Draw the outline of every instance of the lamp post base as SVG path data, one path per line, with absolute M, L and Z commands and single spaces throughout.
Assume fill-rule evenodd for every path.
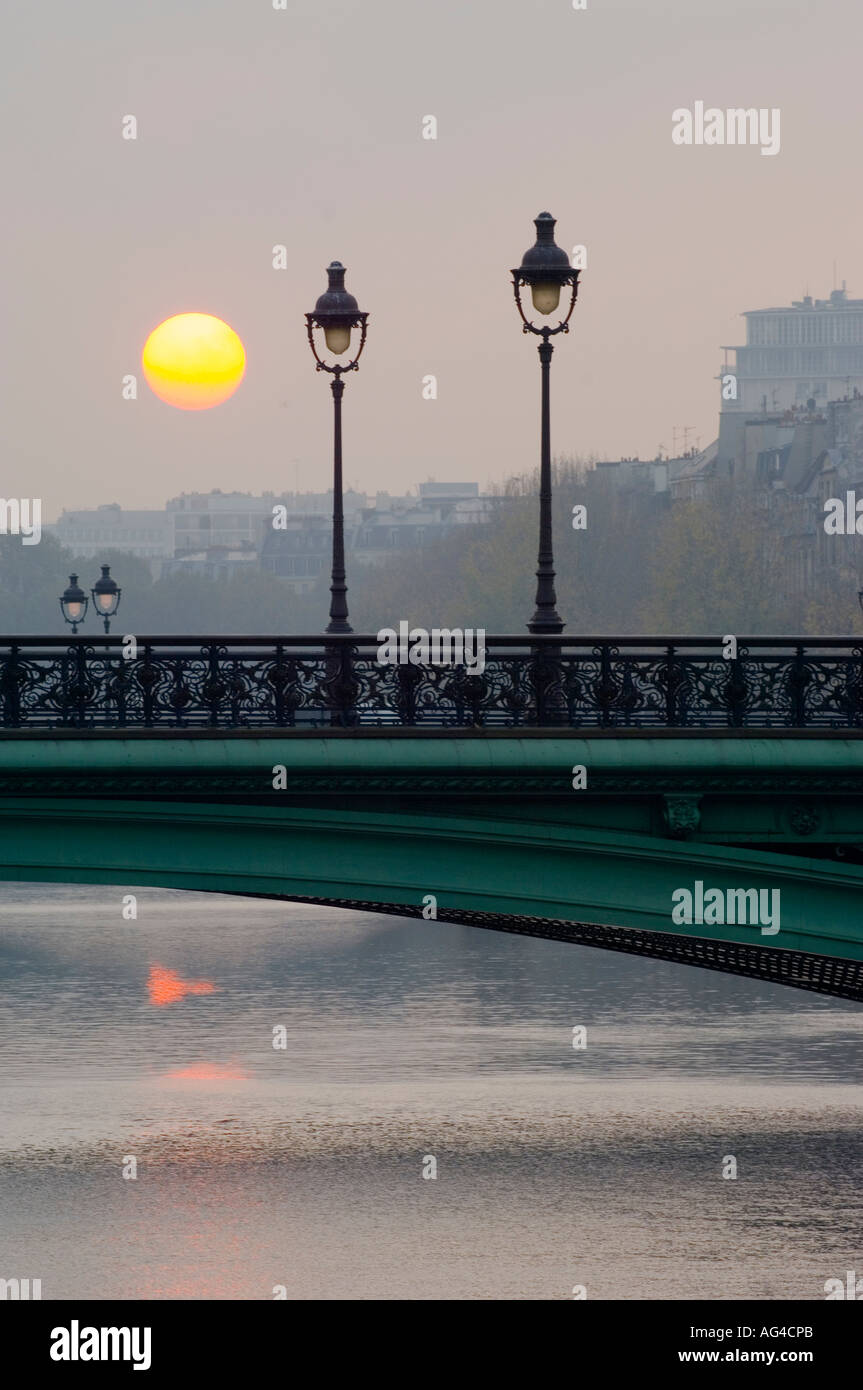
M 555 611 L 550 614 L 541 614 L 536 612 L 527 625 L 528 631 L 533 635 L 560 635 L 563 631 L 566 624 Z

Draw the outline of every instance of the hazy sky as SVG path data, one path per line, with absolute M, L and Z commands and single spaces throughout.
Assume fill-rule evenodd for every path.
M 363 490 L 401 491 L 427 477 L 489 481 L 532 467 L 537 459 L 539 380 L 535 341 L 521 335 L 507 274 L 533 239 L 532 217 L 547 207 L 557 218 L 561 246 L 587 245 L 588 262 L 570 336 L 557 338 L 552 383 L 554 452 L 653 456 L 659 443 L 672 447 L 672 426 L 692 425 L 704 445 L 715 435 L 721 343 L 744 341 L 741 311 L 830 293 L 834 261 L 851 294 L 863 296 L 859 177 L 861 0 L 588 0 L 585 12 L 564 0 L 295 0 L 279 11 L 270 0 L 3 0 L 2 160 L 4 171 L 3 496 L 42 496 L 46 512 L 109 501 L 146 507 L 186 489 L 325 489 L 331 471 L 331 396 L 308 351 L 303 317 L 325 285 L 324 266 L 336 257 L 348 266 L 347 284 L 372 316 L 361 371 L 348 379 L 345 401 L 345 478 Z M 187 309 L 225 317 L 246 343 L 248 373 L 235 397 L 209 412 L 182 412 L 157 401 L 140 376 L 140 347 L 158 321 Z M 697 102 L 781 109 L 781 151 L 768 158 L 756 147 L 675 146 L 671 111 Z M 139 374 L 139 400 L 121 399 L 122 377 Z M 272 246 L 288 247 L 288 270 L 272 269 Z M 425 374 L 438 377 L 438 400 L 421 399 Z M 137 117 L 138 140 L 121 139 L 122 118 Z M 422 139 L 422 117 L 437 117 L 438 140 Z

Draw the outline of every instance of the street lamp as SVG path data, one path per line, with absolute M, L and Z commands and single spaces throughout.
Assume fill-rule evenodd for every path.
M 96 582 L 91 591 L 94 609 L 104 620 L 104 630 L 107 635 L 110 630 L 110 619 L 117 611 L 121 595 L 121 590 L 110 576 L 109 565 L 101 565 L 101 576 Z
M 86 595 L 78 584 L 78 578 L 77 574 L 70 574 L 69 579 L 69 584 L 59 599 L 62 613 L 66 622 L 72 625 L 73 634 L 77 633 L 77 627 L 84 620 L 89 601 Z
M 524 332 L 542 337 L 538 350 L 541 366 L 541 433 L 540 516 L 536 600 L 536 609 L 527 627 L 532 634 L 560 634 L 565 624 L 556 611 L 555 575 L 553 555 L 550 429 L 550 366 L 553 350 L 550 338 L 556 334 L 569 332 L 568 324 L 577 299 L 579 270 L 572 268 L 567 253 L 554 242 L 555 219 L 546 211 L 534 219 L 537 235 L 536 244 L 525 252 L 521 265 L 512 271 L 514 293 Z M 521 285 L 530 286 L 533 308 L 543 316 L 551 315 L 558 307 L 563 287 L 571 284 L 571 298 L 565 318 L 554 327 L 537 327 L 524 316 L 520 292 Z
M 331 373 L 334 415 L 334 493 L 330 620 L 326 633 L 351 633 L 352 629 L 348 621 L 344 543 L 341 404 L 344 387 L 343 374 L 357 369 L 366 339 L 367 313 L 359 311 L 357 301 L 344 287 L 345 266 L 334 260 L 327 269 L 328 289 L 318 298 L 313 312 L 305 314 L 309 343 L 317 365 L 316 370 Z M 362 330 L 355 357 L 347 363 L 330 365 L 322 360 L 315 345 L 314 328 L 322 329 L 327 350 L 337 357 L 349 352 L 352 330 L 356 326 Z

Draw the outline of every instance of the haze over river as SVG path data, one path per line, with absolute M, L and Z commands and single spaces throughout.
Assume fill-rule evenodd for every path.
M 862 1007 L 687 967 L 447 924 L 237 898 L 140 889 L 137 920 L 123 921 L 120 888 L 0 884 L 0 1073 L 3 1091 L 0 1142 L 0 1277 L 42 1278 L 42 1298 L 270 1298 L 278 1285 L 292 1298 L 571 1298 L 581 1284 L 590 1298 L 824 1299 L 824 1281 L 863 1268 Z M 737 1159 L 737 1180 L 722 1179 L 725 1156 Z M 587 1026 L 587 1047 L 573 1050 L 575 1026 Z M 137 1160 L 137 1178 L 123 1179 L 130 1156 Z

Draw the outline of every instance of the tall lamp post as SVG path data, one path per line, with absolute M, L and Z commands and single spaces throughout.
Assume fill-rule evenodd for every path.
M 316 370 L 331 373 L 334 414 L 334 489 L 330 620 L 326 633 L 352 633 L 348 617 L 344 540 L 341 403 L 344 390 L 343 374 L 357 369 L 366 339 L 367 313 L 359 311 L 357 300 L 345 290 L 345 266 L 334 260 L 327 269 L 328 289 L 318 298 L 313 312 L 305 314 L 309 343 L 316 362 Z M 349 362 L 330 365 L 319 356 L 315 343 L 314 329 L 322 329 L 326 347 L 336 358 L 348 352 L 351 342 L 351 330 L 357 327 L 361 329 L 360 340 L 355 355 Z
M 514 293 L 524 332 L 540 336 L 542 340 L 538 347 L 541 369 L 541 431 L 540 516 L 536 600 L 535 612 L 527 626 L 532 634 L 560 634 L 565 624 L 556 611 L 555 575 L 553 554 L 550 425 L 550 365 L 553 352 L 552 335 L 569 332 L 568 324 L 577 299 L 579 270 L 572 268 L 567 253 L 554 242 L 555 217 L 543 211 L 534 221 L 537 235 L 536 244 L 525 252 L 521 265 L 512 271 Z M 522 284 L 530 287 L 533 307 L 540 315 L 547 316 L 557 311 L 563 287 L 571 284 L 571 297 L 566 317 L 554 327 L 537 327 L 525 317 L 520 292 Z

